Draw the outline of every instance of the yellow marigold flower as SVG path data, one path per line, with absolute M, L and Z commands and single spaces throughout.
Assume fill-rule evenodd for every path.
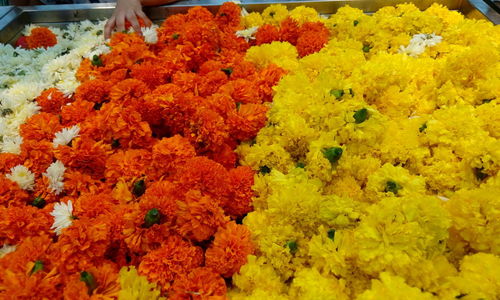
M 243 23 L 246 28 L 257 27 L 262 26 L 264 23 L 264 21 L 261 15 L 262 14 L 260 14 L 256 12 L 252 12 L 247 15 L 248 16 L 243 17 Z
M 264 21 L 266 24 L 279 25 L 289 14 L 288 10 L 285 5 L 279 4 L 273 4 L 264 9 L 262 13 L 262 17 Z
M 455 193 L 444 205 L 451 215 L 452 225 L 450 231 L 452 235 L 455 235 L 467 243 L 467 246 L 477 251 L 487 252 L 500 255 L 500 241 L 497 237 L 500 230 L 500 201 L 498 201 L 498 196 L 500 192 L 500 187 L 491 187 L 487 188 L 482 188 L 471 190 L 463 190 Z
M 438 299 L 429 293 L 423 292 L 419 289 L 408 285 L 405 283 L 404 279 L 398 276 L 391 275 L 385 272 L 380 274 L 380 279 L 376 279 L 372 280 L 372 288 L 366 291 L 356 298 L 358 300 L 375 300 L 382 299 L 395 300 L 418 299 L 425 300 Z
M 156 299 L 160 300 L 165 298 L 160 296 L 161 293 L 156 284 L 149 282 L 145 276 L 140 276 L 134 266 L 130 266 L 128 267 L 124 267 L 120 270 L 119 275 L 119 280 L 121 288 L 118 297 L 119 299 L 128 300 L 145 300 Z
M 425 9 L 425 14 L 428 14 L 439 17 L 447 26 L 458 24 L 464 20 L 464 16 L 460 13 L 456 11 L 452 11 L 442 5 L 435 3 L 434 4 L 430 6 L 426 11 Z
M 294 279 L 291 285 L 289 294 L 291 299 L 302 299 L 306 300 L 327 299 L 334 299 L 345 300 L 349 299 L 345 291 L 345 281 L 339 280 L 333 276 L 325 276 L 319 273 L 317 269 L 313 268 L 304 268 L 296 272 Z
M 318 13 L 315 9 L 304 6 L 299 6 L 290 11 L 290 17 L 296 21 L 300 24 L 302 24 L 306 22 L 318 22 L 324 20 L 324 19 L 320 17 Z
M 255 290 L 261 290 L 269 292 L 274 292 L 279 294 L 285 292 L 286 290 L 285 286 L 278 275 L 270 264 L 265 261 L 267 260 L 263 257 L 258 258 L 251 254 L 248 258 L 248 262 L 241 268 L 239 272 L 233 276 L 233 284 L 240 290 L 250 294 Z
M 298 53 L 295 47 L 287 42 L 273 42 L 269 44 L 264 44 L 257 46 L 252 47 L 246 52 L 245 56 L 245 60 L 252 62 L 261 68 L 265 68 L 268 64 L 272 63 L 281 67 L 287 70 L 291 70 L 295 69 L 298 64 L 297 61 Z
M 497 299 L 500 294 L 500 259 L 497 255 L 486 253 L 479 253 L 464 257 L 460 265 L 460 272 L 457 276 L 451 277 L 442 286 L 442 291 L 439 295 L 447 299 L 459 298 L 470 299 Z
M 289 298 L 283 294 L 283 295 L 278 293 L 274 291 L 270 291 L 259 289 L 261 288 L 257 288 L 248 293 L 244 293 L 237 291 L 233 291 L 229 290 L 227 295 L 229 299 L 236 300 L 260 300 L 264 299 L 269 300 L 288 300 Z
M 394 166 L 391 164 L 384 164 L 381 168 L 369 176 L 366 188 L 366 193 L 370 201 L 376 201 L 388 196 L 406 196 L 416 194 L 426 194 L 426 189 L 425 180 L 422 176 L 411 175 L 407 169 L 399 166 Z
M 376 274 L 381 271 L 402 269 L 420 260 L 432 257 L 443 252 L 448 233 L 450 221 L 447 213 L 441 205 L 441 201 L 436 197 L 415 194 L 404 197 L 388 197 L 375 204 L 367 209 L 367 214 L 362 220 L 359 226 L 354 231 L 354 236 L 357 260 L 357 265 L 368 274 Z

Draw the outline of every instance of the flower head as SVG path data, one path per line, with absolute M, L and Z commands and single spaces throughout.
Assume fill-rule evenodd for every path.
M 55 137 L 53 140 L 53 147 L 56 148 L 60 145 L 67 145 L 75 138 L 79 136 L 80 129 L 78 125 L 74 125 L 74 126 L 68 128 L 64 128 L 60 131 L 56 133 L 55 132 Z
M 64 173 L 66 169 L 64 165 L 61 161 L 57 160 L 57 161 L 51 164 L 43 175 L 47 177 L 49 180 L 49 187 L 53 193 L 57 195 L 61 193 L 64 187 Z
M 35 181 L 35 175 L 26 167 L 22 165 L 18 165 L 10 169 L 11 173 L 6 175 L 6 177 L 12 181 L 16 182 L 22 189 L 27 190 L 33 190 Z
M 74 219 L 73 212 L 73 208 L 72 201 L 69 199 L 67 203 L 60 202 L 55 204 L 53 211 L 49 214 L 54 217 L 54 222 L 51 228 L 55 231 L 57 235 L 61 234 L 63 229 L 71 226 Z

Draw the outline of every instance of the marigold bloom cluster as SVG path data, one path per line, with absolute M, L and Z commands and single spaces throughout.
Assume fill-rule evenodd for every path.
M 18 153 L 1 153 L 0 226 L 0 298 L 19 299 L 91 299 L 162 299 L 167 296 L 173 299 L 225 297 L 227 289 L 225 280 L 238 271 L 255 249 L 248 228 L 239 222 L 252 208 L 254 173 L 249 166 L 237 166 L 236 146 L 241 142 L 251 140 L 264 125 L 274 86 L 286 72 L 283 68 L 271 64 L 261 67 L 244 59 L 249 43 L 234 33 L 241 28 L 240 8 L 233 3 L 225 3 L 215 16 L 205 8 L 195 7 L 187 13 L 171 16 L 158 28 L 151 27 L 145 39 L 134 33 L 115 33 L 106 50 L 84 59 L 75 74 L 80 83 L 73 94 L 66 94 L 55 88 L 46 89 L 35 99 L 40 112 L 28 117 L 19 127 L 20 140 Z M 32 32 L 32 38 L 50 30 L 36 27 Z M 50 46 L 46 41 L 39 37 L 39 46 Z
M 423 12 L 410 4 L 382 8 L 370 17 L 357 9 L 345 7 L 327 19 L 318 20 L 331 32 L 328 42 L 321 51 L 301 58 L 299 47 L 286 42 L 275 42 L 250 48 L 245 58 L 259 65 L 276 64 L 289 71 L 276 87 L 267 123 L 254 140 L 239 145 L 240 163 L 260 172 L 255 179 L 254 210 L 243 219 L 256 243 L 256 252 L 233 278 L 234 287 L 230 294 L 233 299 L 492 299 L 500 297 L 500 249 L 498 240 L 500 201 L 500 142 L 498 132 L 500 50 L 498 46 L 499 27 L 483 21 L 471 20 L 436 4 Z M 294 13 L 275 5 L 260 15 L 252 14 L 246 17 L 247 26 L 277 26 Z M 301 22 L 305 27 L 310 17 L 305 16 Z

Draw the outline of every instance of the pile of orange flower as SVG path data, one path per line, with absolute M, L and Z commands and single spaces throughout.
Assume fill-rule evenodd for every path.
M 16 245 L 16 249 L 0 260 L 0 297 L 11 299 L 61 299 L 105 299 L 117 297 L 120 290 L 119 271 L 123 266 L 135 266 L 140 274 L 159 286 L 163 295 L 185 300 L 192 296 L 224 296 L 226 292 L 225 278 L 230 278 L 246 261 L 246 256 L 254 251 L 248 229 L 238 221 L 252 209 L 251 201 L 254 172 L 248 167 L 237 166 L 237 156 L 233 151 L 240 142 L 253 139 L 265 122 L 273 87 L 286 72 L 274 64 L 262 69 L 243 59 L 249 44 L 234 33 L 240 29 L 240 7 L 226 2 L 215 16 L 201 6 L 168 18 L 159 29 L 157 44 L 147 45 L 138 34 L 117 33 L 110 39 L 110 53 L 84 60 L 76 74 L 81 83 L 71 98 L 54 88 L 44 91 L 36 100 L 42 109 L 21 126 L 22 145 L 20 154 L 4 153 L 0 155 L 0 245 Z M 35 177 L 32 188 L 24 189 L 6 176 L 17 165 L 25 166 Z M 62 192 L 56 193 L 47 174 L 54 162 L 62 163 L 65 169 Z M 68 207 L 67 225 L 58 232 L 54 228 L 54 213 L 62 203 Z M 54 144 L 55 134 L 79 127 L 78 134 L 67 143 Z

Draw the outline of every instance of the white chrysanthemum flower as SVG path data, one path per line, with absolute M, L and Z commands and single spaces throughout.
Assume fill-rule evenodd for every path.
M 144 37 L 144 41 L 149 44 L 156 44 L 158 41 L 157 29 L 158 27 L 157 25 L 153 25 L 149 27 L 145 27 L 141 28 Z
M 50 214 L 54 217 L 54 222 L 51 228 L 55 231 L 57 235 L 61 234 L 63 229 L 68 227 L 72 225 L 72 223 L 74 216 L 72 215 L 73 211 L 72 201 L 70 200 L 66 203 L 60 202 L 55 204 L 53 210 Z
M 9 253 L 14 252 L 16 249 L 16 245 L 12 245 L 4 244 L 0 249 L 0 258 L 2 258 Z
M 42 174 L 49 179 L 49 187 L 54 194 L 57 195 L 61 193 L 63 191 L 64 187 L 64 173 L 66 169 L 64 165 L 61 161 L 58 160 L 54 162 L 46 169 L 46 172 Z
M 22 189 L 27 190 L 33 190 L 35 181 L 35 175 L 26 167 L 22 165 L 18 165 L 10 169 L 11 173 L 6 175 L 7 178 L 12 181 L 16 182 Z
M 432 47 L 438 44 L 442 41 L 442 37 L 434 34 L 415 34 L 411 40 L 407 47 L 401 46 L 398 53 L 403 53 L 413 57 L 416 57 L 423 53 L 427 47 Z
M 74 126 L 68 128 L 64 128 L 60 131 L 56 133 L 55 132 L 55 137 L 53 140 L 53 147 L 56 148 L 60 145 L 66 145 L 70 143 L 73 139 L 79 136 L 80 129 L 78 125 L 74 125 Z
M 254 36 L 257 31 L 259 27 L 257 26 L 246 29 L 237 31 L 236 32 L 236 36 L 239 37 L 243 37 L 247 42 L 252 39 L 255 39 L 255 36 Z
M 10 137 L 4 137 L 3 143 L 2 146 L 2 151 L 0 152 L 7 153 L 18 154 L 18 156 L 21 152 L 21 147 L 23 140 L 21 136 L 16 136 L 12 137 L 8 136 Z

